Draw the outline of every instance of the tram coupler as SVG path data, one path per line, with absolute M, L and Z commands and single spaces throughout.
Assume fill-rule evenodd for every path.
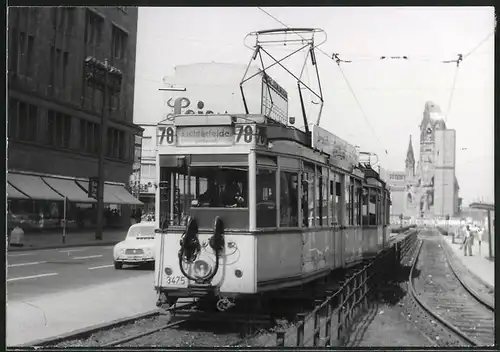
M 227 297 L 222 297 L 217 301 L 216 306 L 218 311 L 223 312 L 224 312 L 231 308 L 235 306 L 236 304 L 233 300 Z

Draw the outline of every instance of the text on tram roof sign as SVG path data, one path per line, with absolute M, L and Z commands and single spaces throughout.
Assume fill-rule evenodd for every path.
M 312 138 L 313 148 L 319 150 L 336 158 L 344 160 L 348 162 L 352 165 L 358 164 L 359 160 L 358 152 L 355 147 L 333 134 L 323 129 L 318 126 L 314 125 L 312 129 Z

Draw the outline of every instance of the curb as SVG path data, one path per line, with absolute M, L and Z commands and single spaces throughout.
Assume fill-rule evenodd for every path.
M 477 275 L 470 270 L 462 263 L 462 265 L 467 272 L 472 276 L 479 282 L 494 292 L 495 292 L 495 287 L 487 283 Z M 460 259 L 455 253 L 450 244 L 443 238 L 441 238 L 441 242 L 448 247 L 451 256 L 455 257 L 456 259 L 460 261 Z
M 28 347 L 37 348 L 34 346 L 50 346 L 55 345 L 63 341 L 71 340 L 75 340 L 81 338 L 85 338 L 99 331 L 101 331 L 112 326 L 115 327 L 127 324 L 133 322 L 137 320 L 148 318 L 160 315 L 160 311 L 157 309 L 147 312 L 138 314 L 131 317 L 117 319 L 113 321 L 91 326 L 86 328 L 79 329 L 66 333 L 52 337 L 45 338 L 36 340 L 16 346 L 11 346 L 13 347 L 24 348 Z
M 66 248 L 79 247 L 87 247 L 104 246 L 115 245 L 122 241 L 116 240 L 114 241 L 95 242 L 89 243 L 62 244 L 49 246 L 19 247 L 20 248 L 15 247 L 7 248 L 7 253 L 12 252 L 19 252 L 30 251 L 50 249 Z

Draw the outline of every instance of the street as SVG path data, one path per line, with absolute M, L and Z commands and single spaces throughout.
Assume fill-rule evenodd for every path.
M 147 312 L 155 309 L 156 295 L 154 288 L 153 271 L 151 267 L 125 267 L 121 270 L 115 270 L 113 265 L 112 246 L 94 247 L 66 248 L 7 253 L 7 345 L 11 346 L 32 342 L 36 340 L 54 336 L 95 325 Z
M 84 287 L 117 281 L 127 278 L 137 278 L 143 276 L 152 276 L 152 266 L 137 267 L 127 266 L 120 270 L 116 270 L 113 265 L 112 246 L 101 247 L 66 248 L 9 253 L 7 257 L 7 296 L 9 301 L 23 300 L 42 295 L 63 292 L 69 290 L 75 290 Z

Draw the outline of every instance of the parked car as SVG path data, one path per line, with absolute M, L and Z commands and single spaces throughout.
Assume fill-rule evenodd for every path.
M 121 269 L 124 264 L 133 265 L 152 263 L 154 264 L 155 259 L 154 256 L 154 250 L 155 222 L 142 222 L 130 226 L 125 240 L 115 245 L 113 251 L 114 263 L 115 269 Z

